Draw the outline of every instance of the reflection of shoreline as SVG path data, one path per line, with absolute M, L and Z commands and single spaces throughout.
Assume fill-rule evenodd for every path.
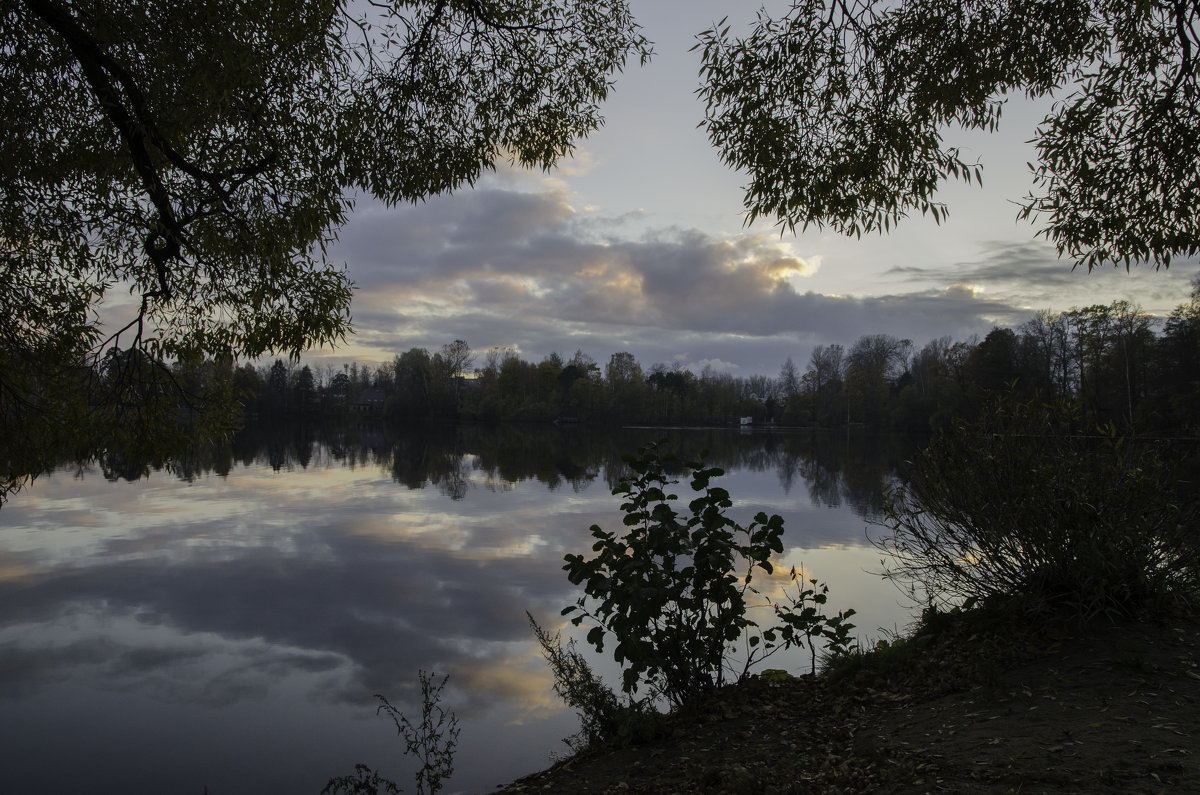
M 267 466 L 276 471 L 340 466 L 381 468 L 396 482 L 413 489 L 435 488 L 451 499 L 459 501 L 480 477 L 485 488 L 502 490 L 520 482 L 537 481 L 552 491 L 567 485 L 578 493 L 603 476 L 609 490 L 628 472 L 621 457 L 650 442 L 664 439 L 683 462 L 707 452 L 709 464 L 729 470 L 776 470 L 781 487 L 788 493 L 803 479 L 813 504 L 834 507 L 849 506 L 867 520 L 876 519 L 884 491 L 898 479 L 905 463 L 924 439 L 898 434 L 773 427 L 746 431 L 737 427 L 629 426 L 614 429 L 536 424 L 405 426 L 360 423 L 356 426 L 257 424 L 245 426 L 228 447 L 211 449 L 157 467 L 144 462 L 102 460 L 101 467 L 107 479 L 135 481 L 163 468 L 187 482 L 211 473 L 227 475 L 234 464 Z

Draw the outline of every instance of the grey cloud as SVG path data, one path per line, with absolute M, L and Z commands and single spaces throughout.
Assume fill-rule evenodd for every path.
M 1152 312 L 1164 312 L 1181 302 L 1187 294 L 1189 281 L 1200 273 L 1200 259 L 1194 258 L 1177 261 L 1171 268 L 1157 271 L 1147 267 L 1100 267 L 1090 272 L 1073 266 L 1071 260 L 1059 258 L 1055 247 L 1043 241 L 1010 242 L 986 241 L 979 244 L 980 258 L 945 268 L 895 267 L 887 273 L 908 282 L 949 284 L 964 283 L 987 285 L 990 291 L 1005 296 L 1007 301 L 1027 309 L 1050 309 L 1058 311 L 1093 303 L 1108 303 L 1120 297 L 1136 294 L 1150 301 L 1144 308 Z
M 404 282 L 442 281 L 476 269 L 487 269 L 503 264 L 513 253 L 527 248 L 530 240 L 539 240 L 552 247 L 553 231 L 562 228 L 574 211 L 556 194 L 480 189 L 450 196 L 433 197 L 426 203 L 389 208 L 373 203 L 358 211 L 343 230 L 331 256 L 349 261 L 355 281 L 363 287 Z
M 1068 284 L 1073 274 L 1070 265 L 1058 259 L 1054 246 L 1037 241 L 1015 243 L 1000 241 L 986 241 L 979 245 L 982 256 L 980 260 L 956 264 L 950 268 L 926 268 L 914 266 L 892 267 L 887 273 L 900 276 L 913 281 L 966 282 L 1018 282 L 1036 278 L 1043 284 Z
M 614 351 L 630 350 L 645 365 L 686 355 L 694 362 L 719 359 L 743 374 L 776 372 L 786 356 L 802 363 L 814 344 L 847 343 L 866 333 L 889 333 L 919 342 L 946 335 L 961 339 L 986 332 L 994 324 L 1018 324 L 1049 301 L 1062 310 L 1086 297 L 1076 287 L 1112 292 L 1113 274 L 1074 274 L 1044 243 L 984 243 L 979 260 L 944 269 L 899 267 L 888 270 L 888 281 L 899 288 L 886 295 L 838 296 L 802 291 L 805 262 L 788 256 L 774 235 L 747 235 L 734 239 L 718 238 L 695 229 L 665 228 L 635 240 L 620 237 L 621 224 L 574 211 L 564 194 L 550 190 L 531 194 L 494 187 L 389 210 L 371 207 L 348 226 L 339 247 L 361 288 L 353 306 L 359 344 L 370 345 L 381 360 L 415 346 L 433 348 L 460 337 L 477 349 L 513 347 L 529 358 L 581 348 L 602 362 Z

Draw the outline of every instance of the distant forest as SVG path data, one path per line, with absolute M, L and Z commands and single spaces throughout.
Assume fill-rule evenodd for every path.
M 1096 421 L 1111 421 L 1128 432 L 1196 435 L 1200 430 L 1200 278 L 1189 300 L 1164 319 L 1152 318 L 1124 300 L 1057 313 L 1039 312 L 1017 328 L 995 328 L 982 339 L 956 341 L 944 336 L 917 347 L 910 341 L 883 334 L 863 335 L 852 346 L 818 345 L 803 366 L 787 359 L 776 376 L 739 377 L 707 368 L 699 373 L 659 363 L 645 367 L 628 352 L 613 353 L 603 365 L 581 350 L 568 358 L 555 353 L 533 363 L 504 348 L 477 352 L 458 339 L 433 352 L 416 347 L 375 368 L 355 362 L 341 367 L 298 365 L 279 360 L 264 366 L 207 365 L 211 377 L 231 379 L 248 416 L 301 419 L 371 413 L 396 422 L 465 421 L 576 421 L 594 423 L 714 425 L 735 423 L 748 416 L 755 423 L 821 427 L 863 425 L 881 429 L 928 430 L 955 416 L 970 417 L 995 392 L 1079 401 Z

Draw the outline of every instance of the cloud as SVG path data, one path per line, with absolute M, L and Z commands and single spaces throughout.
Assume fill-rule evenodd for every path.
M 724 361 L 718 358 L 708 358 L 699 360 L 695 362 L 688 362 L 685 353 L 682 359 L 676 359 L 685 363 L 688 368 L 698 374 L 702 373 L 706 369 L 710 369 L 716 372 L 731 373 L 735 375 L 740 368 L 738 364 Z
M 1170 269 L 1156 271 L 1146 267 L 1100 267 L 1090 272 L 1073 266 L 1070 260 L 1060 259 L 1054 246 L 1043 241 L 1010 242 L 991 240 L 979 244 L 979 258 L 943 268 L 904 266 L 890 268 L 886 274 L 905 282 L 919 284 L 956 282 L 985 289 L 988 295 L 1004 296 L 1006 301 L 1023 310 L 1049 309 L 1059 311 L 1096 303 L 1108 304 L 1120 297 L 1137 297 L 1144 310 L 1162 315 L 1186 298 L 1189 283 L 1200 271 L 1197 258 L 1177 261 Z
M 358 356 L 382 361 L 413 347 L 435 349 L 456 337 L 476 348 L 509 347 L 532 359 L 581 348 L 602 363 L 614 352 L 630 351 L 646 366 L 658 361 L 721 362 L 721 369 L 741 374 L 774 373 L 788 356 L 804 362 L 814 344 L 849 344 L 863 334 L 887 333 L 921 342 L 946 335 L 959 339 L 985 333 L 994 325 L 1020 324 L 1037 309 L 1112 300 L 1115 288 L 1148 274 L 1073 273 L 1046 244 L 989 242 L 980 246 L 980 258 L 950 267 L 897 266 L 841 295 L 804 288 L 821 266 L 821 255 L 796 251 L 798 244 L 771 233 L 746 232 L 728 237 L 692 228 L 664 227 L 630 237 L 624 220 L 573 207 L 570 194 L 553 180 L 521 181 L 509 176 L 462 195 L 435 197 L 423 204 L 390 209 L 364 206 L 345 229 L 334 255 L 347 260 L 359 288 L 353 309 L 357 334 L 351 345 Z M 1164 292 L 1186 295 L 1186 277 Z

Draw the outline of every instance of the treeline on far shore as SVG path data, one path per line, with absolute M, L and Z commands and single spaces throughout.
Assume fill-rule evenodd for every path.
M 314 419 L 364 413 L 399 422 L 462 421 L 576 421 L 593 423 L 730 425 L 748 418 L 754 423 L 830 427 L 848 424 L 900 430 L 929 430 L 954 417 L 971 417 L 990 395 L 1000 392 L 1080 402 L 1096 421 L 1111 421 L 1128 432 L 1195 435 L 1200 429 L 1200 283 L 1197 279 L 1189 302 L 1177 307 L 1165 320 L 1152 318 L 1125 300 L 1057 313 L 1041 311 L 1016 328 L 995 328 L 982 339 L 957 341 L 945 336 L 920 345 L 885 334 L 865 334 L 849 347 L 818 344 L 803 367 L 787 358 L 777 375 L 735 376 L 707 368 L 699 372 L 658 363 L 646 367 L 629 352 L 614 352 L 603 365 L 581 350 L 568 358 L 555 353 L 533 363 L 506 349 L 474 350 L 458 339 L 436 351 L 414 348 L 377 367 L 352 362 L 341 367 L 301 365 L 278 360 L 264 366 L 215 367 L 214 377 L 230 379 L 249 417 Z

